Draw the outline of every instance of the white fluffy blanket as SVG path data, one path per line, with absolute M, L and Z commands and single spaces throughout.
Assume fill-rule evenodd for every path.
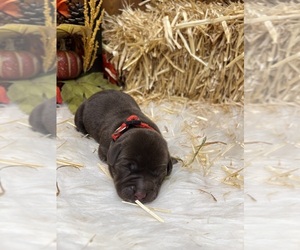
M 96 150 L 98 145 L 91 139 L 85 138 L 73 128 L 73 116 L 64 105 L 57 110 L 58 135 L 57 139 L 51 139 L 30 130 L 26 116 L 13 106 L 0 109 L 0 168 L 0 178 L 1 184 L 0 195 L 0 249 L 61 249 L 234 249 L 299 249 L 299 176 L 298 169 L 299 157 L 293 158 L 299 147 L 299 112 L 293 108 L 283 110 L 259 108 L 248 109 L 246 113 L 245 147 L 245 171 L 243 157 L 243 111 L 241 107 L 231 106 L 221 107 L 198 103 L 188 104 L 180 102 L 143 103 L 142 108 L 160 127 L 169 145 L 171 154 L 183 161 L 175 165 L 172 174 L 164 183 L 157 199 L 147 206 L 161 209 L 154 212 L 166 222 L 159 222 L 139 207 L 122 203 L 115 191 L 112 181 L 99 167 L 108 168 L 98 158 Z M 207 143 L 195 157 L 196 148 L 201 144 L 205 136 Z M 282 118 L 276 128 L 272 123 L 278 116 Z M 245 176 L 245 189 L 241 188 Z
M 35 249 L 56 249 L 56 202 L 55 191 L 56 169 L 56 148 L 55 139 L 51 139 L 44 136 L 31 130 L 28 124 L 28 116 L 21 112 L 17 106 L 0 107 L 0 180 L 1 184 L 0 191 L 0 249 L 12 250 Z
M 66 108 L 59 108 L 58 113 L 58 144 L 57 158 L 65 160 L 84 165 L 77 168 L 68 167 L 60 168 L 57 173 L 60 193 L 57 199 L 58 203 L 58 243 L 61 249 L 197 249 L 202 246 L 208 249 L 225 249 L 230 247 L 241 249 L 243 245 L 243 190 L 236 187 L 224 184 L 223 180 L 227 175 L 226 171 L 222 170 L 222 166 L 226 166 L 230 169 L 237 170 L 243 167 L 242 156 L 243 122 L 242 109 L 235 107 L 220 108 L 199 103 L 190 104 L 171 102 L 152 103 L 142 105 L 143 111 L 157 123 L 168 143 L 172 155 L 185 161 L 175 165 L 172 174 L 164 183 L 157 199 L 147 206 L 165 210 L 154 212 L 166 221 L 162 223 L 152 217 L 139 207 L 124 204 L 117 195 L 111 179 L 99 168 L 99 164 L 107 169 L 106 165 L 100 161 L 97 155 L 97 143 L 92 139 L 85 138 L 72 127 L 73 117 Z M 216 142 L 208 146 L 203 147 L 201 153 L 192 163 L 194 152 L 203 140 L 205 135 L 208 142 Z

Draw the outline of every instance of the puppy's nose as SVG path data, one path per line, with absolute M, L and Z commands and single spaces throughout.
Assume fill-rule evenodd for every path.
M 147 195 L 146 192 L 140 191 L 138 191 L 134 194 L 135 198 L 135 199 L 140 200 L 144 199 L 146 196 Z

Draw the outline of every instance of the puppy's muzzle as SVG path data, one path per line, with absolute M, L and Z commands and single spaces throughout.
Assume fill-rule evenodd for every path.
M 153 182 L 140 179 L 134 181 L 134 183 L 130 183 L 130 186 L 125 186 L 121 187 L 121 191 L 120 195 L 124 200 L 128 201 L 133 202 L 136 200 L 138 200 L 144 203 L 152 201 L 156 198 L 157 194 L 157 189 L 154 187 L 156 186 Z

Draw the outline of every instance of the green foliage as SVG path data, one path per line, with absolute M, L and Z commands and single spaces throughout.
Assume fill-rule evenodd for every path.
M 104 79 L 102 73 L 96 72 L 94 73 L 90 73 L 78 78 L 74 80 L 61 81 L 65 83 L 64 84 L 61 91 L 62 98 L 65 103 L 67 103 L 70 110 L 74 115 L 77 109 L 84 100 L 89 98 L 93 94 L 102 90 L 113 89 L 120 90 L 119 87 L 110 83 Z
M 13 102 L 17 104 L 22 111 L 28 114 L 39 104 L 45 100 L 54 97 L 56 94 L 56 74 L 50 74 L 44 75 L 33 79 L 27 80 L 23 80 L 13 81 L 13 84 L 9 88 L 7 92 L 8 98 Z

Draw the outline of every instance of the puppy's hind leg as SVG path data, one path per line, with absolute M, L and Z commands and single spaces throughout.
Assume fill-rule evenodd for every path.
M 88 135 L 88 133 L 85 128 L 83 120 L 84 104 L 84 103 L 80 105 L 75 114 L 74 121 L 74 122 L 76 126 L 77 131 L 78 131 L 86 135 L 87 133 Z

